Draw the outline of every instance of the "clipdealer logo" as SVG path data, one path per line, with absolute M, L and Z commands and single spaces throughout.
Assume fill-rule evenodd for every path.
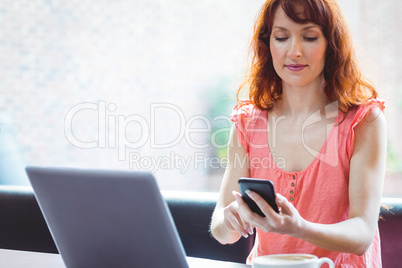
M 338 100 L 325 106 L 323 110 L 318 110 L 309 116 L 304 122 L 302 128 L 302 142 L 303 146 L 309 153 L 322 162 L 335 168 L 339 163 L 338 140 L 339 136 L 338 123 L 336 119 L 340 112 L 338 110 Z M 319 152 L 307 145 L 305 137 L 305 133 L 307 128 L 312 125 L 322 121 L 329 121 L 326 125 L 326 139 Z
M 71 107 L 66 114 L 64 122 L 64 130 L 66 139 L 75 147 L 84 149 L 103 148 L 117 148 L 119 161 L 129 161 L 130 169 L 149 170 L 156 171 L 160 169 L 176 169 L 183 173 L 193 164 L 195 168 L 225 168 L 230 161 L 225 158 L 210 157 L 205 153 L 198 153 L 197 149 L 207 149 L 211 147 L 218 149 L 225 148 L 226 144 L 219 144 L 216 137 L 223 133 L 230 134 L 231 126 L 230 116 L 217 116 L 211 119 L 201 115 L 197 115 L 187 118 L 182 110 L 177 106 L 167 103 L 154 103 L 150 105 L 149 119 L 139 114 L 124 115 L 117 112 L 117 106 L 113 103 L 107 104 L 104 100 L 97 103 L 81 103 Z M 337 115 L 338 102 L 327 105 L 323 110 L 318 110 L 306 119 L 302 126 L 302 145 L 309 153 L 323 162 L 331 166 L 337 166 L 339 161 L 338 156 L 338 128 L 333 122 Z M 311 125 L 327 120 L 326 126 L 327 140 L 323 146 L 324 150 L 318 151 L 308 145 L 305 139 L 305 132 Z M 97 131 L 96 136 L 91 140 L 86 140 L 84 133 L 75 133 L 74 129 L 80 127 L 74 125 L 74 118 L 86 118 L 94 115 L 97 119 L 94 126 Z M 174 127 L 170 128 L 174 135 L 169 135 L 169 139 L 162 142 L 160 138 L 165 134 L 157 128 L 157 124 L 166 123 L 165 116 L 169 113 L 175 115 Z M 252 129 L 248 132 L 269 132 L 272 136 L 273 148 L 277 146 L 277 124 L 286 117 L 275 118 L 274 123 L 266 129 Z M 184 140 L 188 146 L 195 149 L 193 155 L 180 155 L 174 152 L 174 147 Z M 142 155 L 137 151 L 131 151 L 145 146 L 151 149 L 164 149 L 164 155 Z M 251 167 L 255 164 L 264 168 L 271 168 L 274 164 L 271 158 L 263 159 L 254 159 L 249 160 Z M 286 167 L 286 159 L 280 156 L 272 155 L 278 167 L 282 169 Z M 222 127 L 212 133 L 212 124 L 219 121 L 228 127 Z M 259 148 L 267 148 L 268 144 L 250 143 L 250 147 Z M 205 138 L 201 143 L 193 136 L 202 134 Z M 234 159 L 235 164 L 244 165 L 239 159 Z M 258 119 L 266 122 L 266 117 Z M 129 127 L 133 131 L 128 131 Z
M 195 149 L 206 149 L 212 146 L 217 149 L 226 147 L 226 144 L 219 144 L 217 141 L 217 136 L 225 132 L 229 133 L 231 125 L 229 116 L 217 116 L 212 119 L 213 122 L 222 121 L 228 126 L 212 132 L 212 123 L 210 119 L 202 115 L 197 115 L 187 118 L 182 110 L 177 106 L 167 103 L 154 103 L 150 105 L 149 120 L 140 114 L 135 114 L 125 115 L 117 113 L 117 106 L 113 103 L 107 104 L 104 100 L 97 103 L 81 103 L 72 107 L 67 111 L 64 122 L 64 128 L 65 136 L 69 143 L 78 148 L 86 149 L 101 148 L 118 148 L 118 161 L 126 161 L 128 149 L 138 149 L 144 146 L 148 146 L 152 149 L 167 149 L 172 148 L 184 140 L 191 147 Z M 89 141 L 82 136 L 74 132 L 74 118 L 80 117 L 84 118 L 92 115 L 97 117 L 97 137 Z M 174 113 L 176 120 L 175 124 L 178 128 L 173 129 L 173 136 L 169 135 L 171 139 L 167 141 L 161 142 L 159 138 L 163 135 L 157 128 L 157 122 L 164 122 L 164 113 Z M 201 135 L 211 137 L 203 142 L 199 142 L 193 135 Z M 137 140 L 132 140 L 131 133 L 127 133 L 130 127 L 135 129 Z M 138 153 L 134 153 L 129 159 L 134 159 L 138 158 Z M 204 127 L 196 127 L 201 124 Z

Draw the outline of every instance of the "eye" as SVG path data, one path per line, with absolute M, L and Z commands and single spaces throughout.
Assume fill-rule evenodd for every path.
M 309 42 L 313 42 L 317 40 L 319 38 L 313 37 L 304 37 L 304 41 L 305 40 Z
M 288 38 L 287 37 L 284 37 L 280 38 L 275 38 L 274 37 L 275 41 L 282 42 L 286 41 Z

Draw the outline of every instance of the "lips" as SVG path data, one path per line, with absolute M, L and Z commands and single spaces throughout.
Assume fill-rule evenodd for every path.
M 288 65 L 284 65 L 291 71 L 300 71 L 307 67 L 307 65 L 299 64 L 290 64 Z

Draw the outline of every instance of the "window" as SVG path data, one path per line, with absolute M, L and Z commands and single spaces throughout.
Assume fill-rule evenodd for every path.
M 7 144 L 14 144 L 14 165 L 2 163 L 10 171 L 1 177 L 1 183 L 26 183 L 18 180 L 25 164 L 117 169 L 140 169 L 154 172 L 162 189 L 201 191 L 218 191 L 225 164 L 226 144 L 231 124 L 229 115 L 235 102 L 235 93 L 246 69 L 246 52 L 253 28 L 255 15 L 264 1 L 213 0 L 197 1 L 172 0 L 104 1 L 18 1 L 5 1 L 0 2 L 0 18 L 2 25 L 0 32 L 0 106 L 2 110 L 0 137 L 9 137 Z M 401 37 L 397 34 L 402 22 L 398 18 L 402 4 L 395 0 L 382 3 L 364 0 L 351 1 L 341 0 L 340 4 L 350 25 L 364 71 L 373 81 L 387 102 L 386 113 L 389 131 L 389 153 L 387 177 L 385 190 L 387 195 L 402 195 L 402 187 L 395 186 L 402 183 L 402 144 L 397 137 L 402 128 L 397 118 L 402 108 L 402 81 L 398 74 Z M 10 155 L 3 149 L 2 154 Z

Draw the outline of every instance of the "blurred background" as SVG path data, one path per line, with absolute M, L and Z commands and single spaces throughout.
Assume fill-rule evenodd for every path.
M 264 0 L 211 0 L 195 1 L 173 0 L 9 0 L 1 0 L 0 5 L 0 184 L 28 184 L 24 171 L 25 165 L 40 165 L 152 171 L 156 176 L 161 188 L 167 190 L 218 191 L 226 161 L 226 144 L 231 124 L 229 115 L 235 103 L 235 94 L 247 68 L 247 50 L 253 29 L 254 19 Z M 352 31 L 359 59 L 365 74 L 374 82 L 386 104 L 389 143 L 385 196 L 402 196 L 402 143 L 398 133 L 402 133 L 400 118 L 402 110 L 401 46 L 402 2 L 395 0 L 382 1 L 366 0 L 338 0 Z

